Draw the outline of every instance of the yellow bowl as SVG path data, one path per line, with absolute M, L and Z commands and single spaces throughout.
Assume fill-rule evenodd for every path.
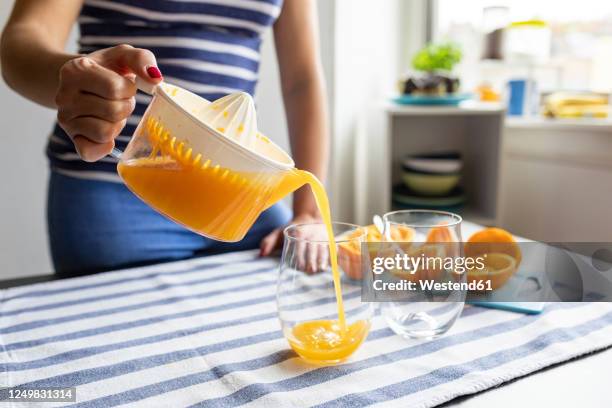
M 425 195 L 438 196 L 449 193 L 459 182 L 460 178 L 460 174 L 447 174 L 443 175 L 435 174 L 427 174 L 408 172 L 404 171 L 402 174 L 402 178 L 405 185 L 415 192 Z

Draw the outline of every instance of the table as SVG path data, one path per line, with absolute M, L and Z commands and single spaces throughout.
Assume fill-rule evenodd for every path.
M 0 292 L 0 339 L 2 343 L 0 383 L 7 386 L 76 386 L 79 407 L 105 407 L 130 403 L 134 406 L 228 406 L 242 404 L 249 406 L 363 406 L 377 403 L 392 406 L 433 406 L 463 395 L 480 391 L 542 368 L 612 344 L 612 304 L 552 304 L 542 315 L 528 316 L 468 306 L 457 323 L 447 335 L 432 341 L 406 341 L 394 335 L 380 319 L 375 319 L 368 340 L 349 363 L 336 367 L 314 368 L 297 359 L 281 335 L 276 317 L 275 288 L 277 259 L 256 259 L 256 252 L 241 252 L 15 288 Z
M 527 407 L 534 406 L 564 408 L 577 407 L 612 407 L 612 394 L 606 391 L 610 384 L 610 367 L 612 367 L 612 348 L 608 348 L 599 352 L 537 372 L 528 376 L 476 394 L 457 398 L 443 405 L 448 408 L 483 408 L 511 406 L 516 407 Z

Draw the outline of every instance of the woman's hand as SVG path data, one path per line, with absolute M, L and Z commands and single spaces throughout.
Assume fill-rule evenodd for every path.
M 162 75 L 157 66 L 154 55 L 148 50 L 140 49 L 127 45 L 120 45 L 115 47 L 99 50 L 88 55 L 70 60 L 61 67 L 60 72 L 59 85 L 55 99 L 58 110 L 58 122 L 72 140 L 78 153 L 83 160 L 91 162 L 99 160 L 111 152 L 114 146 L 114 140 L 124 127 L 135 106 L 135 96 L 137 89 L 133 79 L 136 75 L 154 84 L 162 81 Z
M 276 250 L 281 248 L 283 243 L 283 232 L 286 226 L 274 230 L 261 241 L 260 248 L 260 256 L 269 256 Z M 321 218 L 308 213 L 302 213 L 294 217 L 287 225 L 321 222 Z
M 320 242 L 306 245 L 298 245 L 297 254 L 297 265 L 298 269 L 309 273 L 316 273 L 325 270 L 329 265 L 329 258 L 328 245 L 320 243 L 328 239 L 327 232 L 323 229 L 313 229 L 310 234 L 317 234 L 312 236 L 299 236 L 305 240 L 317 241 Z M 285 227 L 281 227 L 273 231 L 262 240 L 260 247 L 260 256 L 268 256 L 272 254 L 274 250 L 281 248 L 284 240 L 283 231 Z M 303 213 L 293 218 L 288 225 L 311 223 L 321 223 L 321 218 L 310 213 Z
M 284 240 L 283 233 L 284 230 L 287 226 L 292 225 L 308 223 L 314 223 L 321 222 L 321 218 L 319 216 L 315 216 L 309 213 L 303 213 L 297 215 L 285 226 L 275 229 L 262 240 L 260 246 L 260 256 L 269 256 L 276 250 L 281 248 Z

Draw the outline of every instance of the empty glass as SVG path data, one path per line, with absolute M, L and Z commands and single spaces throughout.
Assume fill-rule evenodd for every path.
M 461 234 L 461 226 L 462 218 L 458 215 L 446 212 L 422 210 L 406 210 L 387 213 L 383 216 L 384 225 L 384 256 L 407 255 L 412 257 L 450 259 L 455 260 L 462 256 L 463 250 Z M 452 326 L 461 313 L 467 292 L 464 287 L 459 290 L 451 286 L 448 290 L 432 289 L 401 292 L 401 300 L 380 302 L 381 313 L 392 330 L 403 337 L 416 338 L 432 338 L 443 334 Z M 466 273 L 457 273 L 456 268 L 449 268 L 447 262 L 442 266 L 421 267 L 413 274 L 404 274 L 401 278 L 417 283 L 421 280 L 439 283 L 458 282 L 466 282 Z M 411 243 L 391 244 L 393 237 L 406 235 L 405 229 L 411 229 Z M 404 234 L 397 234 L 399 230 L 404 230 Z

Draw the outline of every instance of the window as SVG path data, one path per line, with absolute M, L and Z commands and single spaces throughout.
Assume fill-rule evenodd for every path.
M 556 0 L 515 0 L 511 1 L 477 0 L 464 1 L 450 0 L 436 0 L 433 16 L 433 41 L 452 40 L 462 47 L 464 57 L 456 73 L 462 78 L 464 90 L 472 90 L 484 80 L 500 88 L 510 77 L 528 77 L 536 80 L 541 91 L 566 90 L 585 90 L 608 92 L 612 91 L 612 6 L 608 1 L 594 0 L 583 0 L 579 2 L 564 2 Z M 483 59 L 484 43 L 496 42 L 495 38 L 487 37 L 497 27 L 506 27 L 503 36 L 503 60 Z M 533 53 L 527 58 L 520 53 L 531 46 Z

